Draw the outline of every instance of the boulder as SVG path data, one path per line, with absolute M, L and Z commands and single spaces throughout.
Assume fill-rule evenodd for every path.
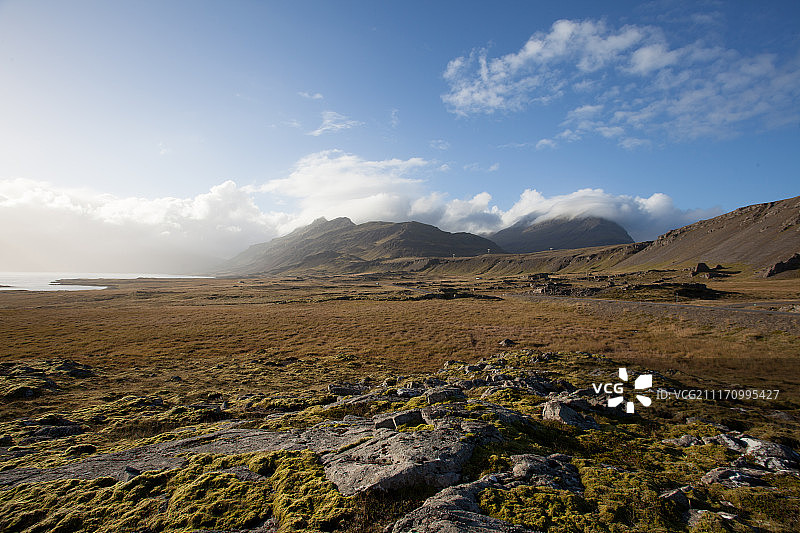
M 397 389 L 392 393 L 396 396 L 400 398 L 408 399 L 419 396 L 423 395 L 423 390 L 419 389 L 410 388 L 402 387 Z
M 556 420 L 568 425 L 574 426 L 583 429 L 597 429 L 598 426 L 596 422 L 591 416 L 579 414 L 573 409 L 564 403 L 556 401 L 549 401 L 544 404 L 542 412 L 542 418 L 546 420 Z
M 666 491 L 659 495 L 659 498 L 665 501 L 671 502 L 679 512 L 687 512 L 690 508 L 690 501 L 682 489 L 673 489 L 675 490 Z
M 704 444 L 715 444 L 723 446 L 737 452 L 742 453 L 747 449 L 747 445 L 744 441 L 740 439 L 736 433 L 732 433 L 730 434 L 722 434 L 711 437 L 703 437 L 702 440 Z
M 330 384 L 328 387 L 328 391 L 332 394 L 339 396 L 348 396 L 361 394 L 367 391 L 369 387 L 362 384 L 355 384 L 346 382 L 335 384 Z
M 746 444 L 745 454 L 752 459 L 754 463 L 771 471 L 796 471 L 800 470 L 800 455 L 787 446 L 757 439 L 746 437 L 742 437 L 742 441 Z
M 138 469 L 129 465 L 123 469 L 123 481 L 129 481 L 142 473 L 139 469 Z
M 95 373 L 90 366 L 70 360 L 65 360 L 53 368 L 54 371 L 65 372 L 69 377 L 82 378 L 94 377 Z
M 425 423 L 422 414 L 419 409 L 413 409 L 376 417 L 374 419 L 376 429 L 384 428 L 394 430 L 403 425 L 410 426 L 416 426 Z
M 778 261 L 766 270 L 763 275 L 765 277 L 771 277 L 789 270 L 796 270 L 800 269 L 800 253 L 796 253 L 785 261 Z
M 466 401 L 466 396 L 461 388 L 453 386 L 444 386 L 442 387 L 437 387 L 430 389 L 425 392 L 426 399 L 430 405 L 438 403 L 456 401 Z
M 32 437 L 39 439 L 54 439 L 77 435 L 83 433 L 84 431 L 82 427 L 77 425 L 64 425 L 62 426 L 41 426 L 33 432 Z
M 553 454 L 546 456 L 531 454 L 511 456 L 512 466 L 511 472 L 515 480 L 522 481 L 525 485 L 544 486 L 576 492 L 584 490 L 578 470 L 571 462 L 571 457 L 561 454 Z
M 421 485 L 443 488 L 460 483 L 462 467 L 471 457 L 477 443 L 500 439 L 497 429 L 490 425 L 474 421 L 458 421 L 454 419 L 436 420 L 434 429 L 396 433 L 386 429 L 375 429 L 374 437 L 340 452 L 322 455 L 322 461 L 326 475 L 337 487 L 342 494 L 347 496 L 368 490 L 393 490 Z M 472 434 L 473 438 L 465 438 L 468 433 Z
M 752 474 L 752 471 L 746 472 L 743 470 L 721 467 L 712 470 L 705 474 L 701 479 L 701 483 L 708 485 L 715 484 L 720 484 L 724 486 L 733 488 L 745 486 L 746 487 L 767 485 L 762 480 Z
M 666 444 L 670 444 L 676 446 L 684 448 L 703 444 L 703 442 L 700 438 L 687 434 L 685 434 L 680 437 L 676 438 L 662 440 L 662 443 Z
M 711 272 L 711 270 L 706 263 L 702 262 L 699 262 L 691 271 L 691 275 L 694 276 L 703 273 Z

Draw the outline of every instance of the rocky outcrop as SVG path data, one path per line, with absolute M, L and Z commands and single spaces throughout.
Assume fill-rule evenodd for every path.
M 545 486 L 580 493 L 583 489 L 577 469 L 570 462 L 571 458 L 565 455 L 555 454 L 548 456 L 526 454 L 511 457 L 513 463 L 511 472 L 490 474 L 477 481 L 448 488 L 431 497 L 419 508 L 411 512 L 385 529 L 385 533 L 414 533 L 423 531 L 427 533 L 486 533 L 495 532 L 518 533 L 533 533 L 533 530 L 485 515 L 478 504 L 479 494 L 488 489 L 506 490 L 522 486 Z
M 534 533 L 530 529 L 484 515 L 477 502 L 477 496 L 481 491 L 493 486 L 492 480 L 487 478 L 475 482 L 446 489 L 425 501 L 422 506 L 386 528 L 384 533 L 416 533 L 421 532 L 434 533 Z
M 724 486 L 732 488 L 746 486 L 746 487 L 757 486 L 762 486 L 766 484 L 756 476 L 752 475 L 752 472 L 747 472 L 740 469 L 736 469 L 722 467 L 713 469 L 704 475 L 701 479 L 701 483 L 708 485 L 715 484 L 720 484 Z
M 56 380 L 89 378 L 95 376 L 94 370 L 89 366 L 70 360 L 46 360 L 31 364 L 23 362 L 8 362 L 0 363 L 0 397 L 6 401 L 29 400 L 42 396 L 45 392 L 57 390 L 59 386 Z
M 251 452 L 289 450 L 311 450 L 317 453 L 328 477 L 344 495 L 350 495 L 369 489 L 394 489 L 417 485 L 444 487 L 460 482 L 463 465 L 469 460 L 476 445 L 502 440 L 496 428 L 490 424 L 473 420 L 462 420 L 447 416 L 447 409 L 427 413 L 433 423 L 431 427 L 414 431 L 401 431 L 377 426 L 372 420 L 354 417 L 347 421 L 321 423 L 305 429 L 285 432 L 238 428 L 239 423 L 233 423 L 223 430 L 201 436 L 138 447 L 115 453 L 94 455 L 75 463 L 49 469 L 21 468 L 0 472 L 0 487 L 29 482 L 38 482 L 72 478 L 91 479 L 110 477 L 123 481 L 127 478 L 126 467 L 141 471 L 170 469 L 183 466 L 187 454 L 239 454 Z M 406 420 L 419 420 L 406 412 Z
M 502 440 L 495 427 L 483 423 L 466 420 L 461 422 L 451 419 L 436 420 L 435 428 L 404 432 L 393 432 L 385 428 L 377 429 L 372 438 L 342 452 L 322 455 L 321 460 L 325 467 L 326 476 L 334 483 L 342 494 L 349 495 L 372 489 L 393 490 L 417 485 L 441 488 L 451 486 L 461 481 L 461 469 L 470 458 L 477 443 Z
M 88 411 L 17 420 L 0 439 L 0 455 L 32 454 L 50 444 L 59 452 L 51 468 L 24 468 L 14 465 L 0 472 L 0 490 L 27 491 L 26 484 L 56 480 L 112 478 L 97 482 L 116 492 L 115 480 L 129 486 L 180 477 L 211 457 L 216 463 L 205 472 L 216 482 L 268 494 L 290 475 L 313 480 L 319 501 L 358 502 L 382 495 L 434 489 L 438 492 L 385 528 L 387 533 L 437 532 L 444 533 L 532 533 L 531 525 L 572 519 L 578 531 L 586 514 L 602 525 L 610 518 L 597 512 L 604 506 L 616 507 L 634 517 L 639 510 L 642 484 L 657 475 L 674 481 L 665 486 L 658 484 L 658 503 L 651 508 L 659 520 L 698 519 L 701 510 L 717 508 L 721 503 L 709 500 L 713 485 L 743 489 L 767 486 L 772 490 L 783 490 L 773 480 L 800 472 L 800 455 L 787 446 L 752 437 L 707 420 L 688 417 L 685 424 L 702 423 L 684 430 L 700 436 L 663 431 L 658 438 L 635 438 L 630 441 L 637 454 L 670 457 L 700 453 L 707 466 L 703 472 L 666 462 L 644 467 L 630 465 L 626 446 L 606 446 L 606 440 L 622 436 L 652 409 L 631 419 L 619 408 L 608 408 L 608 395 L 574 387 L 570 382 L 606 381 L 610 368 L 592 370 L 588 377 L 576 378 L 570 366 L 557 372 L 539 366 L 559 361 L 563 354 L 506 353 L 471 364 L 451 360 L 437 374 L 336 384 L 329 392 L 341 393 L 334 403 L 274 401 L 282 407 L 276 413 L 264 408 L 265 395 L 242 395 L 226 407 L 205 403 L 171 406 L 159 397 L 131 397 L 122 402 L 123 416 L 133 417 L 142 410 L 159 412 L 209 410 L 248 414 L 248 420 L 200 426 L 191 438 L 162 435 L 157 442 L 103 454 L 81 434 L 106 424 L 104 416 Z M 224 531 L 267 531 L 295 526 L 269 503 L 255 502 L 254 528 Z M 352 518 L 355 511 L 347 504 L 332 510 L 334 529 Z M 303 497 L 300 490 L 288 482 L 284 499 L 292 502 Z M 638 531 L 650 528 L 639 516 Z M 593 368 L 597 357 L 584 354 Z M 600 458 L 592 454 L 598 445 L 603 450 Z M 309 467 L 298 468 L 300 455 Z
M 796 270 L 800 269 L 800 253 L 796 253 L 791 257 L 784 261 L 779 261 L 772 265 L 764 272 L 763 277 L 768 278 L 789 270 Z

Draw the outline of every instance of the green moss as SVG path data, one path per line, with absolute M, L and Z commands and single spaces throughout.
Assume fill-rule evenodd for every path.
M 273 411 L 298 411 L 313 406 L 319 406 L 328 404 L 337 400 L 336 396 L 327 394 L 303 398 L 295 396 L 282 398 L 267 398 L 255 403 L 250 407 L 262 410 Z
M 430 424 L 423 424 L 425 423 L 414 426 L 410 426 L 404 424 L 397 427 L 397 431 L 405 432 L 424 431 L 432 431 L 434 428 L 434 426 Z
M 667 530 L 674 527 L 679 519 L 677 510 L 672 503 L 658 498 L 659 492 L 664 488 L 651 474 L 637 471 L 620 471 L 611 467 L 597 466 L 588 466 L 588 461 L 576 460 L 585 490 L 584 497 L 596 507 L 595 521 L 606 526 L 609 531 L 658 531 Z
M 542 409 L 542 405 L 546 399 L 541 397 L 526 393 L 520 390 L 514 389 L 501 389 L 488 397 L 487 400 L 491 402 L 527 415 L 541 415 Z
M 272 503 L 273 513 L 279 520 L 282 532 L 332 530 L 354 512 L 352 500 L 342 496 L 331 482 L 325 478 L 324 470 L 316 455 L 309 451 L 297 452 L 287 452 L 283 451 L 259 456 L 248 463 L 249 468 L 258 474 L 270 476 L 270 484 L 274 492 Z
M 568 491 L 544 487 L 521 486 L 507 490 L 495 489 L 488 489 L 479 495 L 479 505 L 490 516 L 545 531 L 556 533 L 583 533 L 590 524 L 584 514 L 591 511 L 591 506 L 582 498 Z
M 329 531 L 353 512 L 352 499 L 343 497 L 324 476 L 324 471 L 315 454 L 307 451 L 225 456 L 201 455 L 191 456 L 183 468 L 160 472 L 145 472 L 123 484 L 109 478 L 90 480 L 66 480 L 17 486 L 0 492 L 0 531 L 49 532 L 108 532 L 142 530 L 175 532 L 198 528 L 221 529 L 235 529 L 251 527 L 274 515 L 280 523 L 280 532 L 299 531 Z M 243 464 L 265 478 L 260 481 L 242 481 L 232 473 L 219 471 Z
M 250 527 L 264 518 L 263 514 L 268 507 L 270 499 L 269 489 L 266 484 L 240 481 L 231 473 L 205 472 L 192 479 L 187 479 L 182 475 L 173 481 L 174 490 L 170 498 L 166 513 L 169 524 L 176 528 L 186 527 L 197 528 L 202 527 L 228 529 L 235 527 Z
M 749 487 L 727 488 L 721 485 L 713 485 L 708 488 L 708 502 L 727 501 L 734 505 L 734 509 L 723 509 L 746 519 L 751 525 L 759 528 L 764 531 L 776 532 L 789 531 L 800 531 L 800 478 L 793 475 L 779 475 L 775 474 L 763 478 L 772 486 L 766 487 Z
M 420 395 L 412 398 L 405 402 L 399 410 L 404 410 L 417 409 L 429 406 L 427 399 L 424 395 Z
M 370 417 L 390 410 L 394 410 L 389 402 L 380 401 L 378 402 L 369 402 L 346 404 L 333 407 L 311 406 L 299 412 L 287 414 L 276 420 L 272 420 L 259 426 L 261 429 L 276 430 L 277 431 L 309 427 L 323 422 L 343 420 L 345 416 L 350 415 L 364 417 Z
M 691 527 L 690 531 L 693 533 L 729 533 L 733 531 L 724 520 L 715 513 L 711 512 L 707 512 Z

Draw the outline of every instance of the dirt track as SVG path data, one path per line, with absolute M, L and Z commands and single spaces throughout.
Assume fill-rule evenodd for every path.
M 606 310 L 617 313 L 622 312 L 642 312 L 658 316 L 669 316 L 678 317 L 701 323 L 713 323 L 717 324 L 726 323 L 744 327 L 767 333 L 779 330 L 795 335 L 800 335 L 800 314 L 796 313 L 734 307 L 725 307 L 669 303 L 665 302 L 647 302 L 536 295 L 520 295 L 512 297 L 535 301 L 540 300 L 559 301 L 587 304 L 600 311 Z M 755 302 L 761 304 L 765 302 Z

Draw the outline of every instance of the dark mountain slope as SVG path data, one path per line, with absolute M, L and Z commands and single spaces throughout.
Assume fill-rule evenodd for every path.
M 219 273 L 225 275 L 245 275 L 261 273 L 271 274 L 308 268 L 323 269 L 328 265 L 338 271 L 349 270 L 362 271 L 365 263 L 404 257 L 430 257 L 473 256 L 493 252 L 503 252 L 500 247 L 488 239 L 467 233 L 447 233 L 433 226 L 416 222 L 393 223 L 389 222 L 372 222 L 356 225 L 346 218 L 338 218 L 330 221 L 319 219 L 310 225 L 269 242 L 255 245 L 229 261 Z
M 767 268 L 775 263 L 789 259 L 795 253 L 800 251 L 800 196 L 789 199 L 744 207 L 711 219 L 701 221 L 669 232 L 659 237 L 648 247 L 620 263 L 617 268 L 637 268 L 643 266 L 666 266 L 698 262 L 730 264 L 735 263 L 747 264 L 756 269 Z
M 528 253 L 553 249 L 572 249 L 619 244 L 628 244 L 634 242 L 625 229 L 617 223 L 597 217 L 586 217 L 573 219 L 561 218 L 553 219 L 533 224 L 528 221 L 522 221 L 510 227 L 497 232 L 489 237 L 510 253 Z

